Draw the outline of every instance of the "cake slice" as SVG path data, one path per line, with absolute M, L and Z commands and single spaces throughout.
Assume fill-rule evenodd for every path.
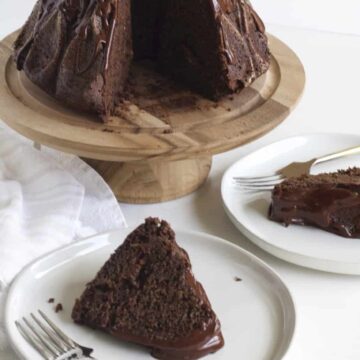
M 201 285 L 195 280 L 187 253 L 176 244 L 174 232 L 165 221 L 149 218 L 131 234 L 109 259 L 98 273 L 94 280 L 89 283 L 81 297 L 76 302 L 71 316 L 76 323 L 104 331 L 119 339 L 137 343 L 151 348 L 153 356 L 160 359 L 174 360 L 179 359 L 197 359 L 221 348 L 224 344 L 219 322 Z
M 225 95 L 236 92 L 248 86 L 256 79 L 267 71 L 270 65 L 270 53 L 264 25 L 248 0 L 163 0 L 163 6 L 161 24 L 158 31 L 158 39 L 154 43 L 157 47 L 157 59 L 160 71 L 179 82 L 209 98 L 216 100 Z
M 116 105 L 120 100 L 128 75 L 132 54 L 131 27 L 130 0 L 38 0 L 30 17 L 21 32 L 14 45 L 14 57 L 18 70 L 24 70 L 29 79 L 46 92 L 68 105 L 80 110 L 98 113 L 104 120 L 112 113 Z
M 272 203 L 269 212 L 269 216 L 271 220 L 279 222 L 287 226 L 290 224 L 309 225 L 318 227 L 322 229 L 339 235 L 344 237 L 355 238 L 360 238 L 360 168 L 351 168 L 347 170 L 340 170 L 334 173 L 327 173 L 316 175 L 305 175 L 295 178 L 291 178 L 283 182 L 275 187 L 272 193 Z

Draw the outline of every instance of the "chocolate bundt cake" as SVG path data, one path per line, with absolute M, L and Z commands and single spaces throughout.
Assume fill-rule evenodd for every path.
M 123 0 L 39 0 L 14 45 L 14 57 L 18 70 L 24 70 L 30 80 L 48 93 L 63 102 L 77 109 L 97 113 L 105 118 L 112 113 L 121 96 L 127 78 L 132 57 L 130 2 Z
M 126 239 L 100 270 L 94 280 L 89 283 L 81 297 L 76 301 L 72 314 L 73 320 L 79 324 L 102 330 L 121 340 L 134 342 L 151 348 L 153 356 L 160 359 L 196 359 L 219 350 L 224 344 L 219 322 L 201 285 L 195 280 L 187 253 L 176 244 L 174 232 L 166 221 L 150 218 L 133 232 Z
M 291 178 L 283 182 L 275 187 L 272 193 L 272 203 L 269 212 L 270 219 L 281 223 L 287 226 L 290 224 L 309 225 L 318 227 L 322 229 L 344 237 L 360 238 L 360 168 L 352 168 L 345 171 L 341 170 L 334 173 L 327 173 L 316 175 L 305 175 L 295 178 Z
M 151 59 L 156 62 L 159 71 L 211 99 L 217 99 L 223 95 L 235 92 L 249 85 L 269 68 L 270 56 L 264 25 L 261 20 L 247 0 L 38 0 L 30 17 L 21 32 L 14 46 L 14 57 L 18 70 L 23 70 L 32 81 L 45 91 L 66 104 L 75 108 L 99 114 L 104 120 L 112 113 L 124 94 L 124 90 L 129 74 L 129 69 L 134 51 L 135 59 Z

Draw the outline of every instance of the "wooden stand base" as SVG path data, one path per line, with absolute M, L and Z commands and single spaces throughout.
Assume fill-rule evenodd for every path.
M 89 159 L 83 159 L 100 174 L 110 186 L 118 200 L 122 202 L 135 204 L 154 203 L 175 199 L 184 196 L 197 190 L 206 180 L 210 172 L 212 161 L 212 157 L 202 156 L 204 157 L 175 161 L 161 161 L 117 162 L 112 162 Z

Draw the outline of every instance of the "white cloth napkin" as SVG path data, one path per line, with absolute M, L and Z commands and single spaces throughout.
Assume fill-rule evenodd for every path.
M 0 123 L 0 360 L 17 359 L 9 347 L 3 324 L 3 308 L 6 298 L 6 291 L 13 278 L 25 265 L 43 254 L 83 237 L 103 231 L 126 227 L 126 223 L 120 208 L 111 190 L 101 177 L 83 161 L 77 157 L 45 148 L 40 151 L 34 148 L 31 142 L 19 136 Z

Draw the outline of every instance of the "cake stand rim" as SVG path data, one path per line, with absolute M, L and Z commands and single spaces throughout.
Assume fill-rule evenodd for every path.
M 25 118 L 31 112 L 34 117 L 39 114 L 25 106 L 22 102 L 16 99 L 7 85 L 6 71 L 11 55 L 11 44 L 18 31 L 14 31 L 0 42 L 0 115 L 2 120 L 15 130 L 24 136 L 36 142 L 65 152 L 92 159 L 123 162 L 145 160 L 143 161 L 164 159 L 169 160 L 176 160 L 200 156 L 205 154 L 210 156 L 230 150 L 250 142 L 266 134 L 285 120 L 301 99 L 305 86 L 306 79 L 304 66 L 294 51 L 278 38 L 269 34 L 269 38 L 273 45 L 271 49 L 280 71 L 280 83 L 270 98 L 252 111 L 232 121 L 257 119 L 262 121 L 271 111 L 275 112 L 272 119 L 266 121 L 259 127 L 255 127 L 249 132 L 213 141 L 201 143 L 187 139 L 187 133 L 151 134 L 114 134 L 132 146 L 110 147 L 100 146 L 61 137 L 47 129 L 48 133 L 42 132 L 27 125 Z M 138 142 L 140 136 L 145 138 L 150 136 L 159 140 L 153 146 L 147 148 L 143 146 L 134 148 L 133 144 Z M 218 126 L 219 131 L 231 130 L 231 122 L 212 127 L 211 131 L 216 131 Z M 15 113 L 11 112 L 7 107 L 7 101 L 20 106 L 11 108 Z M 110 134 L 102 134 L 102 136 L 110 136 Z M 182 145 L 178 145 L 179 141 Z

